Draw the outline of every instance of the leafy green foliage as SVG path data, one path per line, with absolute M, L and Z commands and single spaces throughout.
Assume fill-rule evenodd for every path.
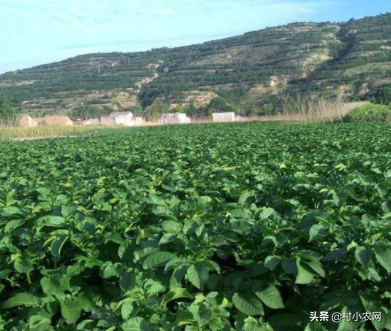
M 370 93 L 369 97 L 377 103 L 391 106 L 391 86 L 381 86 L 376 89 L 375 89 Z
M 231 112 L 235 110 L 235 108 L 227 102 L 224 98 L 220 97 L 214 97 L 210 102 L 208 106 L 208 110 L 210 113 L 217 112 L 215 113 L 222 112 Z
M 228 331 L 239 330 L 292 331 L 311 330 L 390 330 L 391 232 L 391 129 L 388 125 L 374 124 L 297 125 L 249 123 L 138 128 L 110 135 L 81 138 L 18 142 L 0 142 L 0 330 L 70 331 L 185 330 Z M 345 312 L 382 312 L 382 322 L 309 322 L 312 311 Z
M 357 123 L 373 122 L 382 123 L 391 123 L 391 106 L 380 105 L 376 104 L 370 104 L 366 105 L 357 107 L 348 113 L 344 118 L 344 122 Z
M 145 116 L 147 120 L 156 120 L 164 113 L 168 112 L 169 108 L 167 104 L 161 102 L 157 102 L 147 107 L 145 111 Z
M 175 105 L 177 106 L 171 110 L 172 112 L 179 113 L 187 113 L 186 108 L 186 107 L 180 104 L 177 104 L 179 105 Z
M 85 119 L 98 118 L 102 116 L 108 115 L 113 110 L 109 108 L 101 108 L 94 106 L 88 105 L 76 109 L 71 112 L 70 117 L 75 120 L 80 119 L 84 120 Z
M 3 123 L 7 123 L 14 120 L 15 116 L 15 111 L 6 98 L 4 94 L 0 93 L 0 124 Z

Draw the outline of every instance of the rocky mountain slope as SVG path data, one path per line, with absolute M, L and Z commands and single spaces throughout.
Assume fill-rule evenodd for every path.
M 346 96 L 352 99 L 363 98 L 380 86 L 391 85 L 391 13 L 342 23 L 296 23 L 252 32 L 239 36 L 185 47 L 156 49 L 147 52 L 129 53 L 106 53 L 83 55 L 63 61 L 0 75 L 0 89 L 17 108 L 32 112 L 56 113 L 69 111 L 87 105 L 122 109 L 140 105 L 144 108 L 158 101 L 164 101 L 172 105 L 193 103 L 197 107 L 204 107 L 216 95 L 222 96 L 231 102 L 239 105 L 249 101 L 262 105 L 272 103 L 282 95 L 320 92 Z

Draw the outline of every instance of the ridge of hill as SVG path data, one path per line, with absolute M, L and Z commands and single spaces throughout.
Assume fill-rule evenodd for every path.
M 259 106 L 275 104 L 279 96 L 287 94 L 322 93 L 345 96 L 351 99 L 363 99 L 382 86 L 391 86 L 391 13 L 342 23 L 295 23 L 248 33 L 240 36 L 183 47 L 154 49 L 146 52 L 122 53 L 100 53 L 77 56 L 63 61 L 7 73 L 0 75 L 0 90 L 9 98 L 13 105 L 23 111 L 37 114 L 60 113 L 74 110 L 87 105 L 113 109 L 144 108 L 159 101 L 169 103 L 172 107 L 178 104 L 188 105 L 192 103 L 195 107 L 205 107 L 215 96 L 222 96 L 230 103 L 240 107 L 249 102 Z

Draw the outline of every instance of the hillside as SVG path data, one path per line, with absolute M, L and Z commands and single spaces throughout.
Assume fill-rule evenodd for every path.
M 140 105 L 144 108 L 159 100 L 173 104 L 193 102 L 196 107 L 204 107 L 216 95 L 223 96 L 231 103 L 239 106 L 251 102 L 261 106 L 265 104 L 273 105 L 280 95 L 291 93 L 325 92 L 347 96 L 353 99 L 362 98 L 380 86 L 391 85 L 391 13 L 338 24 L 332 23 L 298 23 L 251 32 L 244 35 L 187 47 L 155 49 L 147 52 L 92 54 L 80 56 L 63 61 L 0 75 L 0 90 L 10 99 L 14 106 L 29 112 L 44 113 L 69 111 L 84 105 L 94 105 L 99 107 L 126 108 Z

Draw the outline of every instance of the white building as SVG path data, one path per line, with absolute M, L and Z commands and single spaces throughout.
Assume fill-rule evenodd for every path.
M 89 119 L 81 122 L 83 123 L 81 124 L 86 125 L 100 125 L 101 123 L 99 119 Z
M 136 122 L 131 112 L 114 112 L 109 115 L 110 116 L 101 117 L 100 121 L 102 125 L 116 125 L 131 126 L 135 126 Z
M 112 126 L 118 125 L 116 123 L 116 118 L 111 116 L 104 116 L 103 118 L 102 116 L 100 120 L 101 124 L 101 125 Z
M 34 118 L 34 119 L 38 124 L 39 125 L 58 126 L 73 126 L 74 124 L 73 122 L 68 116 L 64 115 L 53 115 L 51 116 L 47 116 L 39 118 Z
M 21 116 L 20 117 L 18 122 L 19 126 L 20 127 L 24 128 L 37 127 L 38 125 L 38 123 L 32 118 L 28 115 L 23 115 Z
M 137 126 L 141 126 L 146 125 L 146 120 L 145 122 L 144 118 L 140 117 L 135 117 L 133 120 L 135 124 L 133 125 Z
M 213 120 L 213 122 L 235 122 L 235 113 L 233 112 L 226 112 L 222 113 L 214 113 L 212 114 Z
M 162 124 L 186 124 L 191 122 L 191 121 L 187 116 L 186 114 L 182 113 L 168 113 L 162 115 L 160 120 Z

